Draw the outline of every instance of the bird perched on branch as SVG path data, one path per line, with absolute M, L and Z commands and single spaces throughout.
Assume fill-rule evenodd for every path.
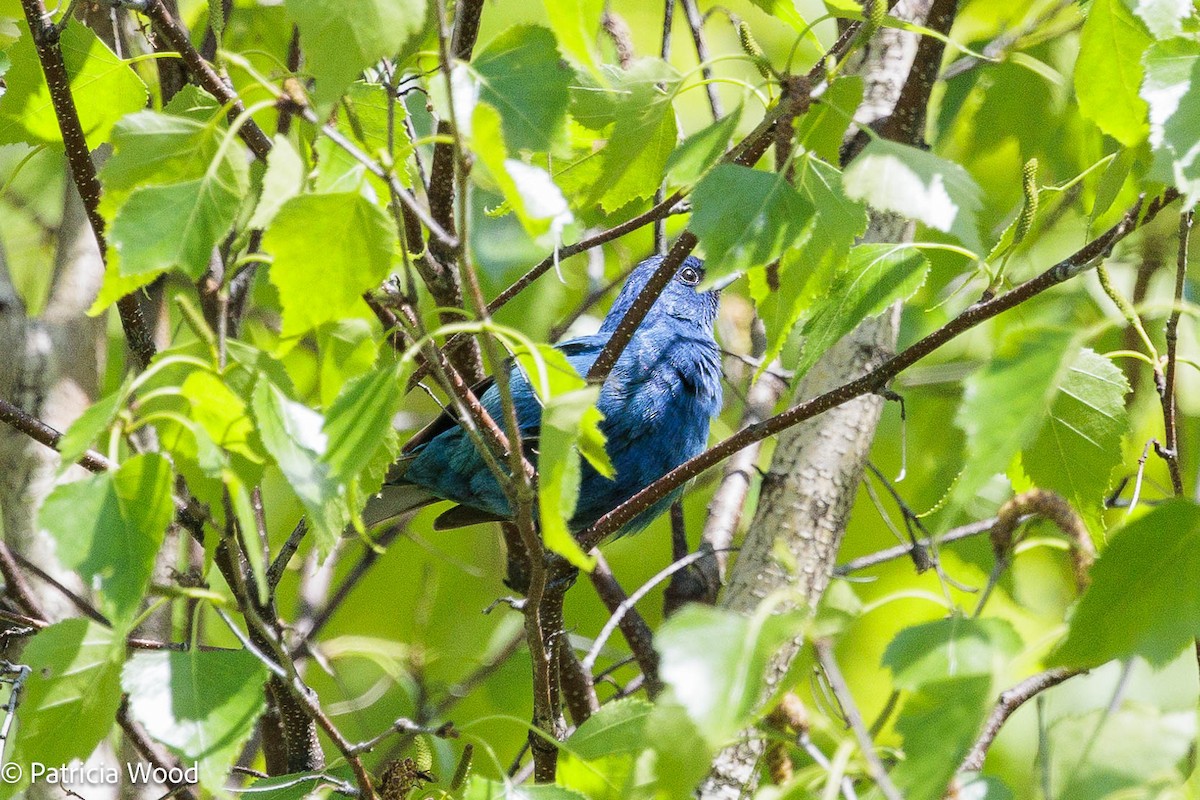
M 661 476 L 703 450 L 708 437 L 710 419 L 720 411 L 722 401 L 720 352 L 713 335 L 720 290 L 698 291 L 705 270 L 699 258 L 687 257 L 635 332 L 603 386 L 596 405 L 604 417 L 601 427 L 616 476 L 606 479 L 584 460 L 576 510 L 568 525 L 573 532 L 581 531 Z M 368 505 L 363 518 L 372 525 L 441 499 L 458 504 L 437 517 L 434 528 L 443 529 L 512 518 L 508 499 L 469 436 L 450 412 L 445 412 L 405 444 L 400 460 L 394 465 L 380 495 Z M 597 333 L 556 345 L 580 375 L 585 375 L 663 259 L 656 255 L 640 263 L 631 274 Z M 527 455 L 534 462 L 542 408 L 527 377 L 515 363 L 509 370 L 511 390 Z M 501 401 L 492 377 L 474 388 L 485 410 L 502 425 Z M 625 532 L 642 528 L 677 499 L 678 490 L 650 507 L 625 528 Z

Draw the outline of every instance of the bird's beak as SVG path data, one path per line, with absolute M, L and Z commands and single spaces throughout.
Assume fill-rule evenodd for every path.
M 737 271 L 715 281 L 711 286 L 710 291 L 719 292 L 738 280 L 744 276 L 744 272 Z

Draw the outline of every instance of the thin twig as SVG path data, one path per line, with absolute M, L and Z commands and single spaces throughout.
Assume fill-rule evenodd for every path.
M 988 750 L 1006 721 L 1021 705 L 1044 691 L 1086 671 L 1059 667 L 1034 675 L 1002 693 L 997 704 L 990 715 L 979 738 L 973 746 L 961 766 L 959 771 L 978 771 L 982 768 Z
M 1164 381 L 1161 396 L 1165 433 L 1165 457 L 1175 495 L 1181 497 L 1184 491 L 1181 468 L 1177 417 L 1176 382 L 1178 326 L 1181 315 L 1188 259 L 1189 239 L 1193 221 L 1193 212 L 1188 212 L 1180 215 L 1173 308 L 1165 326 L 1166 358 Z
M 593 672 L 597 655 L 615 626 L 619 625 L 632 653 L 647 681 L 647 693 L 653 698 L 664 688 L 658 675 L 659 657 L 653 646 L 653 633 L 634 605 L 642 595 L 635 599 L 627 596 L 613 574 L 606 560 L 598 550 L 593 553 L 597 564 L 589 576 L 598 595 L 610 613 L 610 617 L 600 635 L 581 664 L 584 670 L 589 676 Z
M 814 649 L 830 688 L 839 704 L 848 724 L 857 738 L 869 774 L 882 794 L 889 800 L 902 800 L 903 797 L 889 776 L 875 749 L 873 742 L 836 661 L 831 640 L 823 638 L 814 641 Z
M 101 187 L 73 97 L 70 81 L 60 46 L 60 30 L 52 24 L 42 0 L 20 0 L 44 75 L 61 134 L 72 179 L 79 193 L 102 260 L 107 263 L 105 223 L 99 211 Z M 140 368 L 147 366 L 155 353 L 154 341 L 136 295 L 129 294 L 117 301 L 117 308 L 129 346 Z

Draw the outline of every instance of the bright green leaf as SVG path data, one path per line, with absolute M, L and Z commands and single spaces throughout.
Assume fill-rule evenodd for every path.
M 285 136 L 275 136 L 274 145 L 267 159 L 267 167 L 263 178 L 261 195 L 249 223 L 250 228 L 265 229 L 285 202 L 298 194 L 302 189 L 306 174 L 303 161 L 290 141 Z
M 392 419 L 399 407 L 409 371 L 407 363 L 398 361 L 355 379 L 347 384 L 328 409 L 322 432 L 327 440 L 327 446 L 322 460 L 329 465 L 331 476 L 343 484 L 353 483 L 365 467 L 371 462 L 391 427 Z
M 1069 331 L 1046 328 L 1032 328 L 1015 332 L 1002 341 L 991 361 L 965 381 L 964 397 L 955 422 L 965 432 L 967 458 L 964 468 L 951 492 L 949 507 L 941 518 L 944 525 L 952 524 L 958 513 L 973 501 L 979 489 L 995 476 L 1005 471 L 1015 455 L 1034 440 L 1047 417 L 1056 391 L 1078 352 L 1078 347 Z
M 290 200 L 279 210 L 263 238 L 263 247 L 275 257 L 269 271 L 270 282 L 278 288 L 283 309 L 282 333 L 285 337 L 300 334 L 327 322 L 333 322 L 361 311 L 363 293 L 379 284 L 390 272 L 393 231 L 387 217 L 380 209 L 357 193 L 299 195 Z
M 554 35 L 547 29 L 533 24 L 508 28 L 487 44 L 472 61 L 471 67 L 480 82 L 480 99 L 499 110 L 503 119 L 504 137 L 510 151 L 515 152 L 521 150 L 548 151 L 561 134 L 569 101 L 568 88 L 573 77 L 572 72 L 559 55 Z
M 172 470 L 166 459 L 156 453 L 132 456 L 116 470 L 97 474 L 57 487 L 46 500 L 40 514 L 41 525 L 56 539 L 58 555 L 63 564 L 99 586 L 101 608 L 119 619 L 128 619 L 136 613 L 145 593 L 166 528 L 174 514 Z
M 740 119 L 742 107 L 738 106 L 735 111 L 686 138 L 671 154 L 665 165 L 669 182 L 678 185 L 690 185 L 695 183 L 724 155 Z
M 60 466 L 60 474 L 64 472 L 80 458 L 96 441 L 100 434 L 111 425 L 126 402 L 132 377 L 130 375 L 117 391 L 100 399 L 82 413 L 71 425 L 64 434 L 58 445 L 61 459 Z
M 419 32 L 425 20 L 426 0 L 286 0 L 285 5 L 288 14 L 299 28 L 302 48 L 306 58 L 306 67 L 316 80 L 312 98 L 318 106 L 327 109 L 364 70 L 383 58 L 395 54 L 413 36 Z
M 146 86 L 128 64 L 120 59 L 84 24 L 72 20 L 61 33 L 61 48 L 75 104 L 88 146 L 93 149 L 106 140 L 114 123 L 124 115 L 144 108 L 147 100 Z M 5 75 L 7 90 L 0 98 L 0 144 L 20 142 L 35 144 L 61 142 L 61 134 L 42 69 L 26 26 L 23 22 L 19 24 L 23 36 L 7 51 L 13 65 Z
M 780 646 L 799 634 L 807 614 L 771 614 L 769 608 L 763 608 L 750 617 L 710 606 L 687 605 L 664 623 L 655 638 L 655 646 L 661 655 L 660 675 L 671 690 L 672 695 L 685 709 L 710 745 L 722 744 L 752 721 L 755 708 L 763 699 L 765 667 Z
M 645 746 L 644 732 L 649 718 L 655 708 L 652 704 L 640 698 L 631 697 L 608 702 L 577 728 L 567 741 L 566 748 L 581 759 L 590 760 L 617 753 L 636 752 Z
M 831 164 L 839 163 L 840 150 L 844 137 L 863 98 L 863 79 L 858 76 L 850 75 L 836 78 L 796 125 L 797 141 L 824 161 Z
M 705 253 L 708 280 L 737 271 L 765 265 L 777 258 L 797 239 L 813 213 L 813 208 L 780 174 L 763 172 L 736 165 L 723 164 L 716 167 L 701 180 L 692 194 L 693 210 L 690 228 L 699 238 Z
M 211 791 L 219 791 L 226 783 L 230 766 L 253 731 L 258 718 L 265 708 L 264 685 L 268 674 L 259 659 L 247 651 L 208 651 L 194 648 L 184 652 L 139 652 L 126 664 L 121 674 L 121 689 L 129 695 L 129 715 L 144 726 L 148 734 L 183 758 L 185 763 L 198 762 L 201 784 Z
M 974 619 L 955 616 L 909 627 L 900 631 L 887 647 L 881 662 L 893 672 L 893 682 L 899 688 L 914 691 L 947 679 L 985 676 L 989 679 L 1002 676 L 1007 663 L 1020 649 L 1022 643 L 1018 634 L 1007 621 L 1000 619 Z
M 875 139 L 871 141 L 858 157 L 845 169 L 843 180 L 846 194 L 852 198 L 864 201 L 878 210 L 893 212 L 916 220 L 932 228 L 951 234 L 970 250 L 980 254 L 983 249 L 979 234 L 978 212 L 982 207 L 982 191 L 971 176 L 962 166 L 924 150 L 884 140 Z
M 918 251 L 909 246 L 884 244 L 864 244 L 852 249 L 844 268 L 837 272 L 829 289 L 814 305 L 802 329 L 805 341 L 796 373 L 804 375 L 828 349 L 865 319 L 880 314 L 894 303 L 911 297 L 923 283 L 929 268 L 928 260 Z
M 994 698 L 990 676 L 969 676 L 946 679 L 923 685 L 920 690 L 908 696 L 896 724 L 897 731 L 903 736 L 905 757 L 890 774 L 905 800 L 941 800 L 976 738 Z
M 677 143 L 678 132 L 672 100 L 681 76 L 661 59 L 644 58 L 636 61 L 625 71 L 610 67 L 604 70 L 608 85 L 592 91 L 601 109 L 611 114 L 613 127 L 601 154 L 601 167 L 586 205 L 598 203 L 606 210 L 614 211 L 632 201 L 649 199 L 659 187 L 666 164 Z M 609 122 L 603 112 L 592 124 Z
M 14 746 L 6 755 L 6 762 L 26 765 L 24 780 L 29 778 L 29 765 L 35 761 L 51 765 L 67 764 L 74 759 L 86 759 L 112 728 L 121 700 L 120 673 L 125 647 L 123 636 L 93 621 L 81 618 L 72 618 L 54 624 L 38 632 L 21 654 L 21 660 L 32 669 L 21 698 Z
M 590 69 L 595 69 L 596 55 L 595 43 L 599 33 L 601 17 L 604 6 L 603 0 L 544 0 L 544 6 L 551 28 L 564 52 L 577 63 Z
M 1200 43 L 1186 38 L 1154 43 L 1145 54 L 1146 78 L 1140 94 L 1149 104 L 1150 142 L 1154 151 L 1154 162 L 1150 177 L 1177 186 L 1185 195 L 1185 207 L 1190 208 L 1200 201 L 1200 118 Z
M 1127 146 L 1138 145 L 1146 136 L 1147 105 L 1138 93 L 1143 74 L 1141 62 L 1143 54 L 1152 41 L 1142 22 L 1135 17 L 1123 0 L 1094 0 L 1087 15 L 1080 39 L 1080 49 L 1074 72 L 1074 84 L 1081 114 L 1096 123 L 1101 130 Z
M 1190 502 L 1173 500 L 1142 516 L 1111 535 L 1110 542 L 1091 571 L 1092 581 L 1071 618 L 1067 639 L 1052 657 L 1055 664 L 1092 667 L 1113 659 L 1139 655 L 1155 666 L 1164 666 L 1200 636 L 1200 594 L 1195 589 L 1195 576 L 1200 568 L 1200 508 Z
M 276 386 L 264 377 L 260 377 L 253 390 L 251 405 L 262 442 L 309 514 L 309 524 L 322 548 L 327 552 L 350 522 L 350 514 L 344 494 L 331 474 L 330 466 L 322 460 L 327 448 L 327 436 L 323 431 L 324 421 L 321 415 L 304 405 L 290 399 Z
M 1057 491 L 1097 530 L 1102 526 L 1101 517 L 1112 471 L 1122 461 L 1121 440 L 1130 425 L 1124 399 L 1130 388 L 1123 372 L 1109 360 L 1088 349 L 1083 349 L 1064 376 L 1044 426 L 1032 443 L 1022 451 L 1022 465 L 1027 475 L 1040 487 Z
M 595 562 L 580 547 L 567 528 L 576 508 L 581 477 L 580 455 L 576 447 L 581 426 L 589 425 L 597 430 L 601 414 L 595 409 L 600 387 L 589 387 L 554 396 L 544 403 L 538 441 L 538 497 L 542 536 L 548 548 L 562 555 L 581 569 L 590 570 Z

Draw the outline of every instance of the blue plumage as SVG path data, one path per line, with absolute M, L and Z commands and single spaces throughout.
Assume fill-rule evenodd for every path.
M 602 428 L 616 476 L 607 480 L 584 462 L 576 514 L 568 524 L 573 531 L 582 530 L 656 479 L 703 450 L 707 440 L 710 420 L 722 408 L 720 353 L 713 336 L 719 292 L 695 289 L 703 276 L 702 261 L 688 257 L 645 317 L 604 385 L 597 404 L 604 417 Z M 470 439 L 450 415 L 444 415 L 406 444 L 404 456 L 390 475 L 382 497 L 365 515 L 374 522 L 442 498 L 460 504 L 438 518 L 438 528 L 510 517 L 508 501 Z M 657 255 L 637 265 L 597 333 L 557 345 L 580 375 L 586 375 L 602 348 L 663 258 Z M 523 371 L 514 366 L 509 375 L 522 436 L 535 441 L 542 409 Z M 502 420 L 499 394 L 490 384 L 479 399 L 494 419 Z M 670 505 L 673 495 L 638 517 L 625 531 L 640 529 Z

